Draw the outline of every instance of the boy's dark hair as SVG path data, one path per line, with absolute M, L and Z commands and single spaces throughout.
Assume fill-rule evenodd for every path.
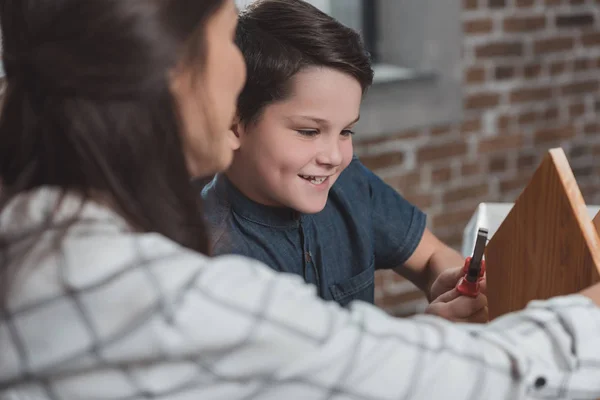
M 289 94 L 290 79 L 302 69 L 312 66 L 330 67 L 353 76 L 361 85 L 364 93 L 372 83 L 373 72 L 369 55 L 359 34 L 303 0 L 257 0 L 240 14 L 236 35 L 236 42 L 244 56 L 247 66 L 247 80 L 238 101 L 238 116 L 244 124 L 256 122 L 264 108 L 269 104 L 286 98 Z

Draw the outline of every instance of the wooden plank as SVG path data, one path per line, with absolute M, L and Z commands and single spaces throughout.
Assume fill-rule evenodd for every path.
M 599 235 L 600 238 L 600 212 L 598 212 L 592 221 L 593 224 L 596 230 L 596 231 Z
M 552 149 L 547 154 L 511 210 L 486 247 L 487 290 L 489 305 L 490 319 L 524 308 L 529 301 L 574 293 L 600 280 L 600 240 L 594 225 L 600 228 L 600 217 L 596 217 L 594 222 L 590 221 L 587 209 L 566 157 L 562 149 Z

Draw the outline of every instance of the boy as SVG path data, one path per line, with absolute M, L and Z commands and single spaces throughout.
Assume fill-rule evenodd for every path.
M 449 301 L 457 296 L 453 288 L 459 277 L 463 259 L 459 254 L 439 241 L 426 227 L 426 216 L 361 164 L 353 154 L 352 144 L 353 126 L 358 120 L 362 96 L 372 82 L 373 76 L 370 61 L 358 34 L 301 0 L 255 1 L 240 17 L 235 39 L 247 62 L 248 78 L 238 102 L 238 116 L 232 127 L 232 138 L 236 151 L 232 165 L 225 175 L 219 175 L 201 192 L 212 233 L 211 243 L 214 254 L 234 253 L 253 257 L 280 271 L 302 275 L 307 282 L 315 284 L 321 297 L 345 305 L 353 300 L 374 301 L 374 274 L 377 269 L 392 268 L 424 290 L 431 302 L 444 294 Z M 486 299 L 483 295 L 469 304 L 470 309 L 453 310 L 450 319 L 487 320 Z

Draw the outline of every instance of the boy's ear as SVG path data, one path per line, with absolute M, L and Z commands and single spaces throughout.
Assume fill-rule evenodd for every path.
M 234 151 L 239 149 L 241 145 L 240 136 L 240 130 L 244 128 L 243 127 L 239 121 L 240 120 L 236 117 L 231 126 L 230 129 L 227 134 L 228 134 L 228 138 L 231 147 Z
M 230 129 L 237 138 L 240 138 L 240 130 L 244 128 L 243 127 L 240 122 L 239 117 L 236 116 L 233 121 Z

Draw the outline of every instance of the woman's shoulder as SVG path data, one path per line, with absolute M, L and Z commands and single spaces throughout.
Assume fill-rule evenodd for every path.
M 10 293 L 4 313 L 7 319 L 0 320 L 0 332 L 7 327 L 3 324 L 9 320 L 18 328 L 13 339 L 0 335 L 0 347 L 7 356 L 6 368 L 0 372 L 0 386 L 5 382 L 19 383 L 23 378 L 38 380 L 51 379 L 52 371 L 59 368 L 63 376 L 74 377 L 81 375 L 81 365 L 85 364 L 90 369 L 103 366 L 94 354 L 102 354 L 102 362 L 110 361 L 134 365 L 141 359 L 157 359 L 157 366 L 172 368 L 162 361 L 234 347 L 260 314 L 268 293 L 277 303 L 279 297 L 287 298 L 294 292 L 314 296 L 314 288 L 305 287 L 299 276 L 281 277 L 259 262 L 240 256 L 229 255 L 210 257 L 186 248 L 160 234 L 137 232 L 126 229 L 115 221 L 92 218 L 88 210 L 65 231 L 46 230 L 26 247 L 19 241 L 11 242 L 9 268 L 17 272 L 18 288 Z M 19 360 L 19 350 L 29 354 L 26 375 Z M 166 379 L 161 385 L 169 388 L 173 383 Z M 14 346 L 15 340 L 22 345 L 20 349 Z
M 228 256 L 212 258 L 187 248 L 158 233 L 134 231 L 119 214 L 100 204 L 62 195 L 54 190 L 43 189 L 19 196 L 2 211 L 0 235 L 10 256 L 8 267 L 15 271 L 22 271 L 22 286 L 32 285 L 31 290 L 21 290 L 10 299 L 10 304 L 16 309 L 42 303 L 48 299 L 71 293 L 78 293 L 85 296 L 105 289 L 113 296 L 128 296 L 128 290 L 140 292 L 146 288 L 151 298 L 161 293 L 178 292 L 185 283 L 204 271 L 227 264 L 230 275 L 246 269 L 256 269 L 255 263 L 241 257 Z

